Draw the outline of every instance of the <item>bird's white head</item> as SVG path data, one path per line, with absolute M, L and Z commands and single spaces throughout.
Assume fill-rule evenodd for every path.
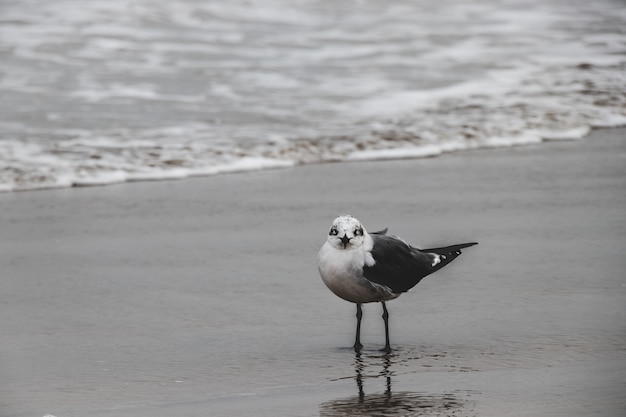
M 339 216 L 334 220 L 329 232 L 327 240 L 332 247 L 342 250 L 358 248 L 364 244 L 367 233 L 359 220 L 349 215 L 344 215 Z

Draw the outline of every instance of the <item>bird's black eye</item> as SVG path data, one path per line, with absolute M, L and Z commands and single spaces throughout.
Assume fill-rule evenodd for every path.
M 335 236 L 339 233 L 338 232 L 337 228 L 334 227 L 330 229 L 329 235 Z
M 359 227 L 360 228 L 355 229 L 355 236 L 362 236 L 363 234 L 363 229 Z

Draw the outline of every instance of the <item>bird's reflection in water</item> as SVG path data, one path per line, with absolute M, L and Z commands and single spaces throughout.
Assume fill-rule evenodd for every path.
M 470 402 L 461 392 L 454 392 L 438 394 L 414 392 L 392 392 L 392 379 L 393 373 L 392 366 L 396 357 L 392 354 L 363 357 L 361 353 L 356 353 L 354 365 L 357 390 L 357 395 L 325 402 L 320 405 L 320 417 L 361 416 L 453 416 L 458 417 L 471 415 Z M 364 381 L 370 379 L 383 379 L 385 388 L 383 393 L 366 394 Z M 378 368 L 378 372 L 370 372 Z

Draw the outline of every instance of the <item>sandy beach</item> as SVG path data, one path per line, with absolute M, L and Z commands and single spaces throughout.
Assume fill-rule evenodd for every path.
M 175 181 L 132 183 L 111 186 L 0 194 L 0 263 L 3 277 L 0 281 L 0 413 L 3 417 L 164 416 L 356 416 L 360 415 L 481 416 L 622 416 L 626 414 L 626 145 L 626 129 L 597 130 L 583 140 L 552 142 L 533 146 L 464 152 L 428 159 L 331 164 Z M 336 214 L 352 213 L 371 231 L 385 228 L 419 247 L 479 241 L 456 261 L 389 305 L 393 353 L 387 356 L 377 350 L 385 343 L 380 304 L 364 306 L 363 353 L 357 356 L 350 348 L 354 334 L 354 306 L 337 298 L 325 288 L 316 270 L 316 255 Z

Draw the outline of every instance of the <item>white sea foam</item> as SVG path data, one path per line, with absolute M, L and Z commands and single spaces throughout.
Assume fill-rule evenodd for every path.
M 401 159 L 418 158 L 438 156 L 444 152 L 443 146 L 438 145 L 425 145 L 421 146 L 398 148 L 375 150 L 359 151 L 353 152 L 347 156 L 346 160 L 350 161 L 369 160 Z
M 590 122 L 591 127 L 600 128 L 608 128 L 626 126 L 626 115 L 618 114 L 604 114 Z
M 134 0 L 131 8 L 126 0 L 82 3 L 78 9 L 73 0 L 25 0 L 3 5 L 0 32 L 0 191 L 99 185 L 133 181 L 187 178 L 193 176 L 290 167 L 307 163 L 429 157 L 471 149 L 521 145 L 550 140 L 574 140 L 585 136 L 592 127 L 626 126 L 626 36 L 623 31 L 626 8 L 616 8 L 611 0 L 583 1 L 496 0 L 425 2 L 404 1 L 359 3 L 275 0 L 257 1 Z
M 515 136 L 497 137 L 490 137 L 485 139 L 481 142 L 482 147 L 505 147 L 525 145 L 540 143 L 542 140 L 541 136 L 534 132 L 530 131 Z
M 591 129 L 589 126 L 581 126 L 579 127 L 565 130 L 557 131 L 537 131 L 540 137 L 546 140 L 574 140 L 581 139 L 588 135 Z

